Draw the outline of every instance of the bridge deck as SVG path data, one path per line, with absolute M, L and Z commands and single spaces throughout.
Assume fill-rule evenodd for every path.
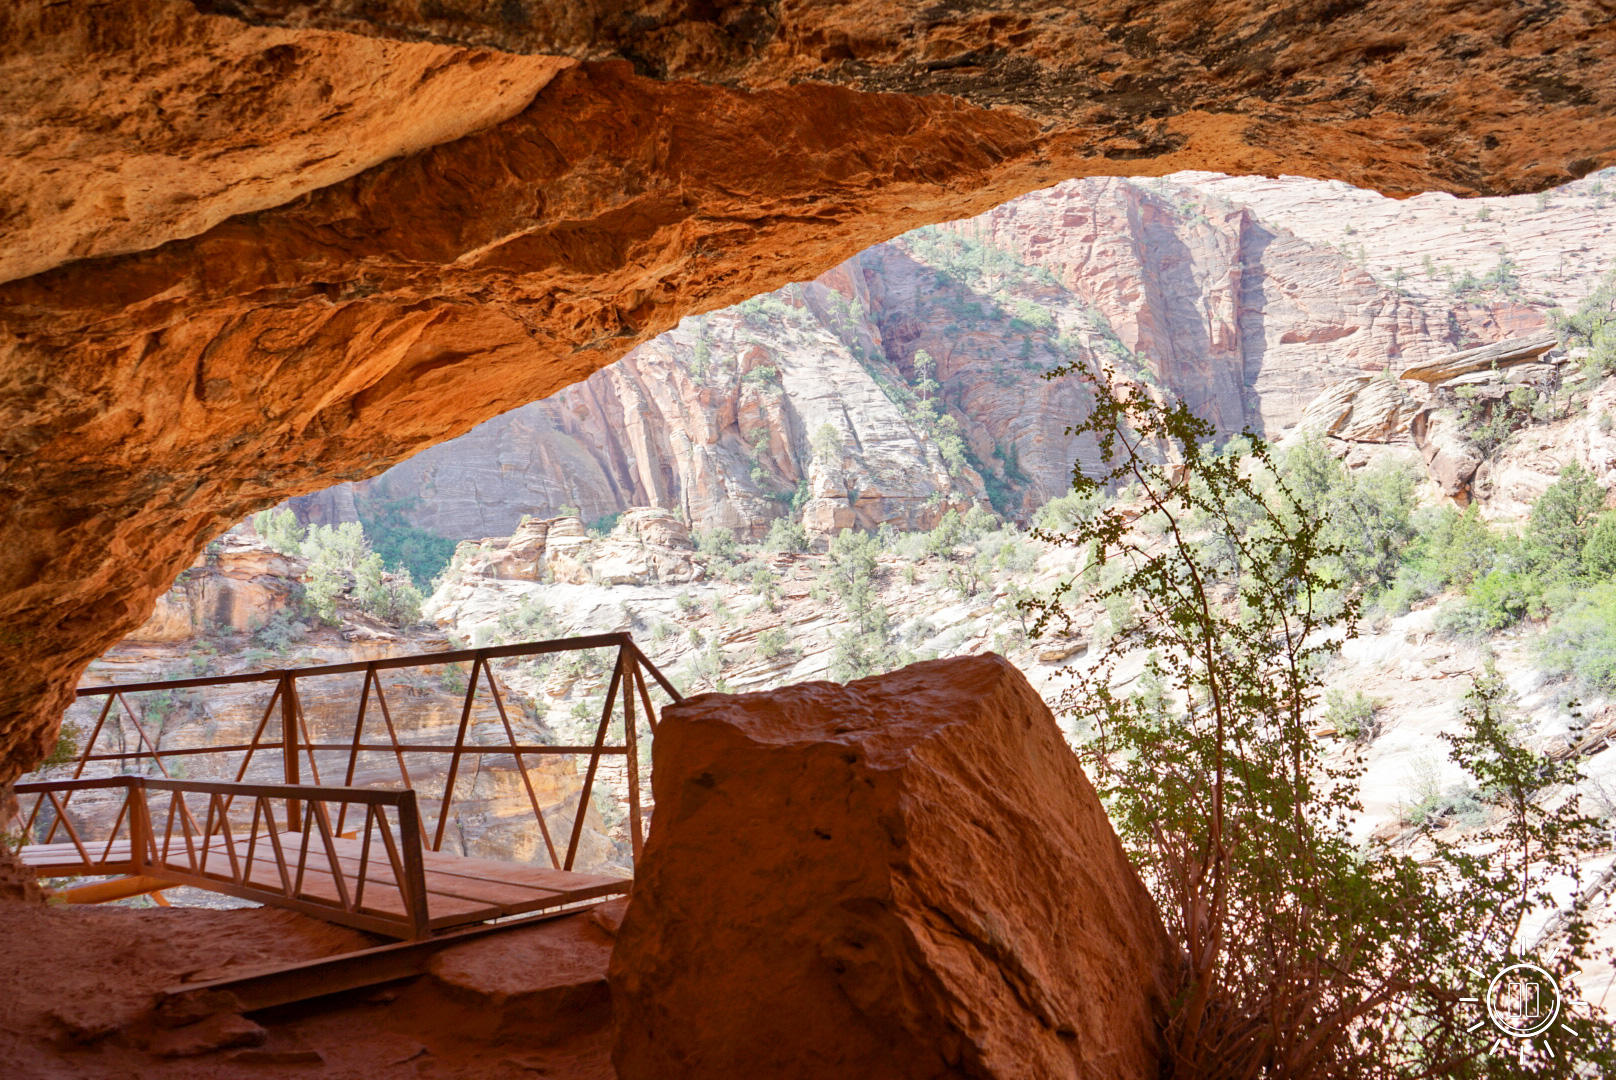
M 173 840 L 190 873 L 176 874 L 154 866 L 136 867 L 129 840 L 84 842 L 84 852 L 74 843 L 24 846 L 21 859 L 46 877 L 144 873 L 270 905 L 290 907 L 319 917 L 321 905 L 330 905 L 333 921 L 350 922 L 341 913 L 342 894 L 335 875 L 303 861 L 300 881 L 297 862 L 277 861 L 271 841 L 261 834 L 248 862 L 248 847 L 239 837 L 231 840 L 215 835 L 205 845 L 199 837 Z M 629 880 L 429 851 L 421 852 L 430 928 L 438 930 L 628 893 Z M 362 891 L 354 906 L 358 914 L 403 919 L 407 904 L 386 861 L 378 862 L 379 841 L 373 842 Z M 364 844 L 356 838 L 332 838 L 339 868 L 345 873 L 344 887 L 355 893 Z M 296 852 L 304 842 L 302 833 L 278 833 L 283 851 Z M 319 850 L 324 841 L 316 836 L 310 847 Z

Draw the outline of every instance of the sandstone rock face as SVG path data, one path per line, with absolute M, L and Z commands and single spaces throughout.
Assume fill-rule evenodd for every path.
M 304 569 L 303 559 L 282 555 L 247 537 L 230 534 L 204 553 L 167 593 L 161 595 L 150 618 L 125 639 L 134 642 L 180 642 L 217 629 L 252 631 L 262 627 L 274 614 L 294 602 L 295 581 Z
M 1295 438 L 1307 434 L 1356 442 L 1388 443 L 1408 438 L 1410 422 L 1421 406 L 1400 386 L 1391 380 L 1367 376 L 1359 376 L 1328 386 L 1306 409 L 1288 438 Z
M 988 655 L 928 662 L 843 686 L 818 682 L 750 696 L 702 695 L 666 710 L 656 744 L 656 816 L 611 964 L 617 1072 L 625 1080 L 777 1075 L 804 1078 L 1018 1077 L 1153 1078 L 1158 1075 L 1157 1025 L 1164 1015 L 1172 968 L 1170 946 L 1154 908 L 1045 704 L 1007 660 Z
M 17 650 L 0 691 L 0 778 L 42 753 L 78 669 L 149 615 L 155 598 L 210 537 L 254 510 L 335 482 L 359 478 L 585 376 L 689 314 L 822 273 L 860 249 L 925 221 L 956 217 L 1070 176 L 1196 168 L 1328 174 L 1389 190 L 1530 191 L 1594 170 L 1612 139 L 1610 20 L 1589 0 L 1531 17 L 1508 7 L 1443 19 L 1380 0 L 1343 12 L 1178 0 L 1142 15 L 1127 6 L 929 13 L 880 2 L 787 10 L 741 3 L 641 13 L 611 5 L 483 4 L 210 2 L 200 5 L 287 30 L 298 53 L 254 54 L 234 21 L 215 55 L 207 47 L 222 18 L 154 0 L 110 0 L 105 5 L 25 4 L 19 9 L 28 88 L 61 78 L 51 130 L 7 143 L 8 164 L 70 146 L 90 164 L 69 185 L 107 196 L 106 210 L 39 198 L 40 184 L 25 181 L 26 266 L 43 271 L 0 287 L 0 385 L 3 395 L 0 635 Z M 108 181 L 131 152 L 115 137 L 119 99 L 96 88 L 178 89 L 128 113 L 134 130 L 207 113 L 199 149 L 236 109 L 249 118 L 265 87 L 285 91 L 297 113 L 370 98 L 339 56 L 366 36 L 501 47 L 541 58 L 533 69 L 472 52 L 440 55 L 462 72 L 386 82 L 395 98 L 356 109 L 352 136 L 329 138 L 296 121 L 225 136 L 231 146 L 268 136 L 264 183 L 248 182 L 254 155 L 179 156 L 180 184 Z M 470 84 L 501 100 L 448 117 L 433 104 Z M 150 38 L 95 29 L 161 24 L 166 11 L 185 25 Z M 477 132 L 541 82 L 539 95 L 517 114 Z M 560 70 L 544 57 L 627 57 Z M 427 72 L 436 61 L 398 55 L 397 73 Z M 44 266 L 93 249 L 130 254 Z
M 666 508 L 638 507 L 624 511 L 609 535 L 596 539 L 576 517 L 526 521 L 509 537 L 462 543 L 457 550 L 455 563 L 461 576 L 523 581 L 550 581 L 582 585 L 597 583 L 605 585 L 689 582 L 700 579 L 706 571 L 692 556 L 694 548 L 687 528 Z
M 1398 378 L 1436 384 L 1447 383 L 1467 375 L 1515 365 L 1531 364 L 1558 344 L 1558 339 L 1553 333 L 1539 333 L 1528 337 L 1507 339 L 1418 363 L 1403 370 Z
M 589 522 L 636 504 L 675 507 L 696 527 L 761 536 L 773 518 L 793 513 L 820 536 L 849 527 L 928 527 L 946 510 L 990 497 L 999 512 L 1020 517 L 1066 489 L 1074 459 L 1094 463 L 1094 446 L 1064 433 L 1087 407 L 1076 380 L 1045 382 L 1038 375 L 1066 360 L 1108 361 L 1188 398 L 1230 434 L 1250 425 L 1275 438 L 1304 428 L 1358 442 L 1406 441 L 1420 386 L 1372 378 L 1504 333 L 1497 308 L 1452 295 L 1447 284 L 1421 292 L 1390 268 L 1368 272 L 1355 252 L 1323 237 L 1323 222 L 1375 221 L 1389 200 L 1342 185 L 1294 178 L 1245 187 L 1216 174 L 1186 173 L 1161 181 L 1078 180 L 1024 196 L 972 221 L 878 245 L 812 282 L 788 287 L 745 307 L 685 321 L 579 385 L 490 421 L 457 440 L 434 447 L 376 478 L 291 502 L 305 521 L 352 519 L 358 501 L 411 498 L 413 523 L 454 538 L 509 532 L 524 514 L 549 516 L 574 505 Z M 1506 302 L 1540 328 L 1549 302 L 1575 306 L 1616 252 L 1616 224 L 1592 221 L 1596 181 L 1556 193 L 1557 207 L 1542 213 L 1531 196 L 1487 200 L 1491 244 L 1529 240 L 1548 249 L 1586 248 L 1595 258 L 1569 271 L 1520 252 L 1539 300 Z M 914 413 L 922 350 L 935 361 L 939 395 L 976 460 L 953 475 Z M 1445 217 L 1445 200 L 1376 230 L 1382 260 L 1418 265 L 1414 251 Z M 1501 247 L 1485 246 L 1441 265 L 1478 278 L 1491 272 Z M 828 423 L 842 447 L 834 456 L 816 452 L 813 437 Z
M 427 44 L 406 44 L 326 32 L 301 33 L 200 16 L 185 0 L 91 0 L 68 8 L 41 0 L 18 0 L 0 9 L 0 144 L 8 148 L 0 179 L 0 204 L 6 211 L 0 282 L 26 276 L 77 259 L 136 251 L 203 232 L 231 216 L 276 206 L 377 165 L 511 118 L 569 61 Z
M 1509 8 L 1454 13 L 1416 12 L 1384 0 L 1343 9 L 1232 0 L 1172 0 L 1143 9 L 1123 4 L 1030 6 L 1001 0 L 960 8 L 924 9 L 878 0 L 836 5 L 778 5 L 751 0 L 641 7 L 604 0 L 518 0 L 495 9 L 479 0 L 421 4 L 413 0 L 202 0 L 199 6 L 281 24 L 589 58 L 624 56 L 658 77 L 700 79 L 752 87 L 824 80 L 868 91 L 946 92 L 983 107 L 1016 108 L 1050 126 L 1050 143 L 1076 142 L 1116 170 L 1186 148 L 1237 158 L 1242 172 L 1275 174 L 1281 160 L 1300 173 L 1374 179 L 1365 185 L 1408 195 L 1434 186 L 1472 192 L 1544 185 L 1591 170 L 1608 139 L 1616 62 L 1602 46 L 1610 32 L 1607 11 L 1588 1 L 1531 13 Z M 1453 88 L 1438 99 L 1429 95 L 1433 85 Z
M 1421 410 L 1414 418 L 1411 427 L 1411 435 L 1422 456 L 1428 471 L 1443 493 L 1464 503 L 1468 501 L 1470 484 L 1483 460 L 1481 450 L 1466 437 L 1454 411 L 1446 409 Z

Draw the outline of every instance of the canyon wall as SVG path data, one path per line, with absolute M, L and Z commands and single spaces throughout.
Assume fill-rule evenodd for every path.
M 1331 182 L 1228 177 L 1201 173 L 1150 181 L 1074 180 L 1021 197 L 982 215 L 879 244 L 818 278 L 741 306 L 686 320 L 583 382 L 485 423 L 374 478 L 293 501 L 305 521 L 355 520 L 364 504 L 404 500 L 412 523 L 456 539 L 508 534 L 524 516 L 553 517 L 569 509 L 591 522 L 636 505 L 674 508 L 697 530 L 721 527 L 760 537 L 776 517 L 792 515 L 820 534 L 851 526 L 929 528 L 948 507 L 991 499 L 996 509 L 1019 518 L 1067 488 L 1074 460 L 1094 461 L 1094 447 L 1064 434 L 1085 412 L 1077 382 L 1039 378 L 1059 362 L 1111 362 L 1184 398 L 1228 435 L 1248 427 L 1280 439 L 1327 386 L 1542 327 L 1552 305 L 1574 306 L 1616 262 L 1616 214 L 1606 212 L 1603 173 L 1557 190 L 1547 199 L 1522 195 L 1460 203 L 1439 193 L 1400 202 Z M 939 405 L 958 423 L 970 459 L 952 473 L 917 410 L 920 351 L 934 360 Z M 1516 280 L 1502 287 L 1465 289 L 1464 274 L 1480 281 L 1507 261 Z M 841 448 L 832 456 L 816 450 L 813 436 L 829 424 Z

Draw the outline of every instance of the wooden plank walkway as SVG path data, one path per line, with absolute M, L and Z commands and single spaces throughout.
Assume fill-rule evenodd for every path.
M 361 914 L 397 920 L 406 917 L 406 902 L 379 839 L 373 837 L 360 893 L 361 839 L 333 838 L 341 886 L 319 838 L 312 838 L 299 875 L 298 860 L 278 861 L 268 834 L 260 834 L 249 865 L 246 838 L 213 836 L 204 845 L 199 837 L 174 837 L 166 858 L 139 868 L 143 874 L 320 916 L 322 906 L 339 915 L 344 889 L 351 898 L 358 892 L 356 910 Z M 631 882 L 626 879 L 426 851 L 422 855 L 429 925 L 436 931 L 628 893 Z M 23 861 L 45 876 L 101 875 L 136 872 L 129 840 L 84 842 L 89 862 L 74 843 L 24 846 L 20 853 Z M 280 832 L 277 839 L 288 856 L 302 848 L 303 833 Z

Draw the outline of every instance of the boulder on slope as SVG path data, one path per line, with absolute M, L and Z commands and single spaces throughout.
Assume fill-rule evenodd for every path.
M 1357 442 L 1389 443 L 1407 436 L 1410 421 L 1420 407 L 1398 383 L 1390 379 L 1367 376 L 1359 376 L 1334 383 L 1324 389 L 1306 408 L 1296 426 L 1285 438 L 1284 443 L 1291 444 L 1308 434 Z
M 1158 1037 L 1176 961 L 1159 917 L 1048 708 L 1018 670 L 996 654 L 931 661 L 849 684 L 809 683 L 762 694 L 697 696 L 666 709 L 656 737 L 656 813 L 611 964 L 616 1066 L 622 1080 L 788 1076 L 794 1080 L 970 1077 L 1155 1078 L 1160 1068 Z
M 1444 494 L 1463 503 L 1468 503 L 1471 482 L 1484 457 L 1480 449 L 1466 436 L 1456 412 L 1445 409 L 1426 409 L 1416 414 L 1411 425 L 1411 435 L 1422 456 L 1430 475 L 1438 484 Z

